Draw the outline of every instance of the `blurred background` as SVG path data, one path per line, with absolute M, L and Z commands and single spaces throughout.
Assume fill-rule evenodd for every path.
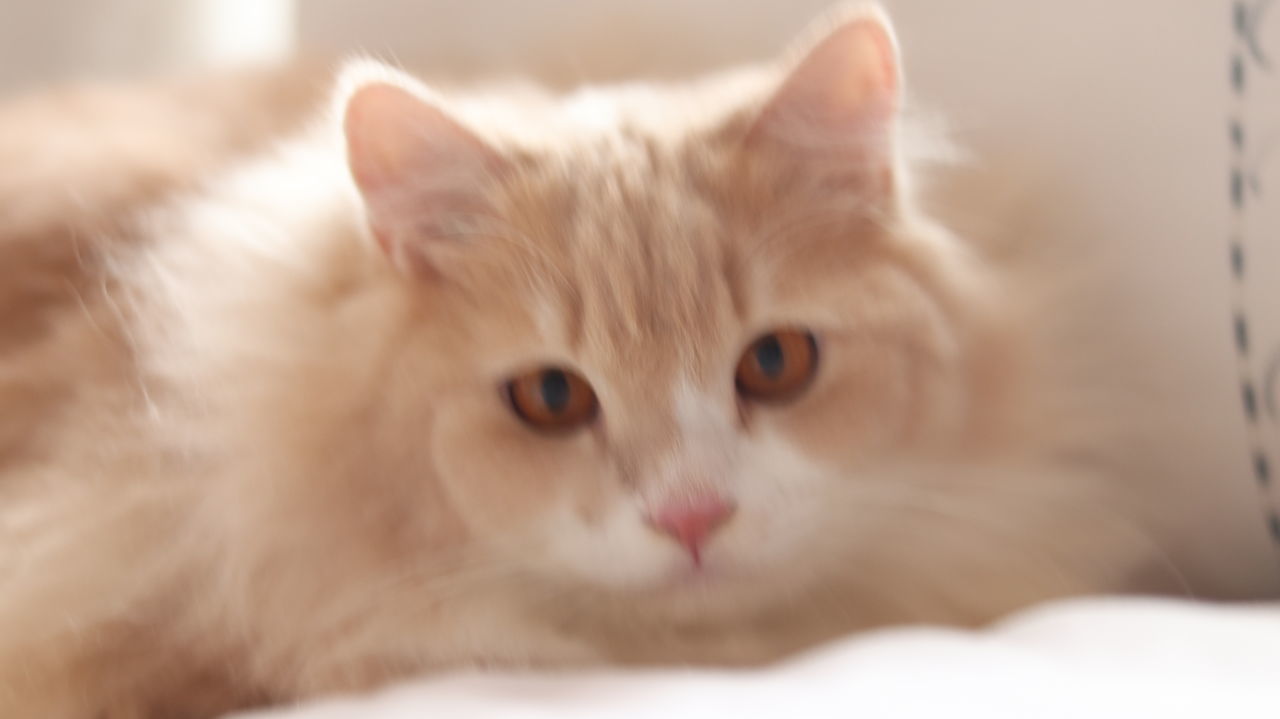
M 827 4 L 824 0 L 704 0 L 700 2 L 609 0 L 373 0 L 358 3 L 339 0 L 48 0 L 41 2 L 1 0 L 0 14 L 0 90 L 11 90 L 71 78 L 132 76 L 276 60 L 298 52 L 323 55 L 362 51 L 458 75 L 528 73 L 550 81 L 605 80 L 633 74 L 676 74 L 692 68 L 764 56 Z
M 478 74 L 533 74 L 550 81 L 605 80 L 633 74 L 667 74 L 767 54 L 827 3 L 817 0 L 759 2 L 658 0 L 642 3 L 625 0 L 486 0 L 376 0 L 356 3 L 339 0 L 52 0 L 38 3 L 4 0 L 0 42 L 0 91 L 65 79 L 162 73 L 280 59 L 297 52 L 324 55 L 361 51 L 464 76 Z
M 1097 286 L 1085 311 L 1126 327 L 1131 346 L 1117 352 L 1110 380 L 1150 408 L 1149 422 L 1133 439 L 1171 489 L 1159 508 L 1175 554 L 1190 556 L 1225 583 L 1271 575 L 1280 538 L 1280 490 L 1268 474 L 1280 464 L 1280 204 L 1269 192 L 1280 180 L 1273 152 L 1280 140 L 1280 11 L 1271 0 L 884 0 L 897 24 L 914 112 L 942 117 L 972 158 L 946 190 L 948 220 L 977 237 L 1002 234 L 1001 241 L 1052 243 L 1062 251 L 1065 271 L 1089 266 Z M 374 54 L 433 77 L 526 76 L 558 87 L 636 77 L 672 78 L 731 63 L 771 58 L 829 2 L 822 0 L 0 0 L 0 98 L 65 83 L 170 76 L 307 57 L 328 61 L 355 52 Z
M 0 0 L 0 91 L 77 78 L 124 77 L 277 60 L 299 52 L 324 55 L 363 51 L 438 71 L 461 74 L 531 74 L 556 83 L 609 80 L 632 75 L 671 75 L 771 54 L 818 12 L 832 4 L 829 0 L 371 0 L 45 0 Z M 1199 45 L 1225 37 L 1230 3 L 1226 0 L 1078 0 L 1030 3 L 1007 0 L 887 0 L 886 4 L 904 28 L 909 52 L 922 53 L 939 42 L 948 59 L 962 62 L 981 54 L 997 54 L 1013 65 L 1045 63 L 1060 75 L 1075 65 L 1092 73 L 1087 57 L 1108 49 L 1119 38 L 1140 52 L 1179 46 L 1194 27 Z M 1057 53 L 1063 47 L 1078 49 L 1080 63 Z

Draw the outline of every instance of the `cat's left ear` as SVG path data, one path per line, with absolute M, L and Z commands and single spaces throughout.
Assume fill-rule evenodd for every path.
M 501 155 L 453 116 L 435 99 L 405 87 L 392 80 L 377 79 L 356 85 L 346 96 L 342 116 L 349 169 L 366 206 L 371 232 L 396 265 L 413 270 L 432 269 L 432 249 L 435 244 L 458 239 L 485 213 L 485 192 L 506 164 Z
M 816 23 L 808 42 L 759 113 L 747 136 L 748 146 L 784 153 L 800 162 L 827 171 L 843 181 L 858 183 L 863 193 L 892 195 L 895 187 L 897 125 L 901 101 L 901 75 L 898 46 L 888 17 L 878 6 L 868 5 L 844 9 Z

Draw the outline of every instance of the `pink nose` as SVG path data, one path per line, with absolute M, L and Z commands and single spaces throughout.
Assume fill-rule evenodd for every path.
M 736 508 L 732 502 L 716 495 L 705 495 L 697 497 L 672 501 L 663 507 L 651 517 L 651 524 L 659 530 L 671 536 L 687 549 L 696 564 L 701 564 L 701 548 L 712 533 L 731 518 Z

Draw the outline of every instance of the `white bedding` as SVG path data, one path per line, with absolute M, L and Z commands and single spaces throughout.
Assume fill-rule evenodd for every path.
M 1036 719 L 1066 718 L 1232 718 L 1280 716 L 1280 606 L 1224 607 L 1166 600 L 1078 600 L 1032 610 L 983 632 L 968 632 L 932 627 L 898 629 L 863 635 L 766 670 L 737 672 L 680 670 L 552 676 L 454 676 L 397 687 L 369 697 L 340 698 L 290 710 L 239 715 L 238 719 L 413 719 L 544 718 L 733 717 L 877 718 L 966 717 Z

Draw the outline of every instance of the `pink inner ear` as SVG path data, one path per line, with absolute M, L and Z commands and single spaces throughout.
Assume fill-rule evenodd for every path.
M 899 104 L 899 71 L 895 41 L 886 22 L 878 13 L 862 13 L 838 26 L 813 47 L 792 70 L 762 111 L 748 138 L 753 142 L 765 137 L 798 146 L 818 144 L 828 152 L 833 144 L 863 150 L 872 148 L 859 146 L 864 138 L 870 143 L 884 140 L 895 119 Z
M 475 212 L 483 200 L 485 186 L 502 162 L 495 151 L 431 101 L 422 98 L 405 89 L 389 83 L 375 83 L 361 87 L 348 99 L 344 119 L 348 161 L 352 176 L 367 206 L 372 230 L 382 248 L 397 257 L 404 254 L 404 243 L 432 241 L 430 228 L 444 227 L 462 213 Z

